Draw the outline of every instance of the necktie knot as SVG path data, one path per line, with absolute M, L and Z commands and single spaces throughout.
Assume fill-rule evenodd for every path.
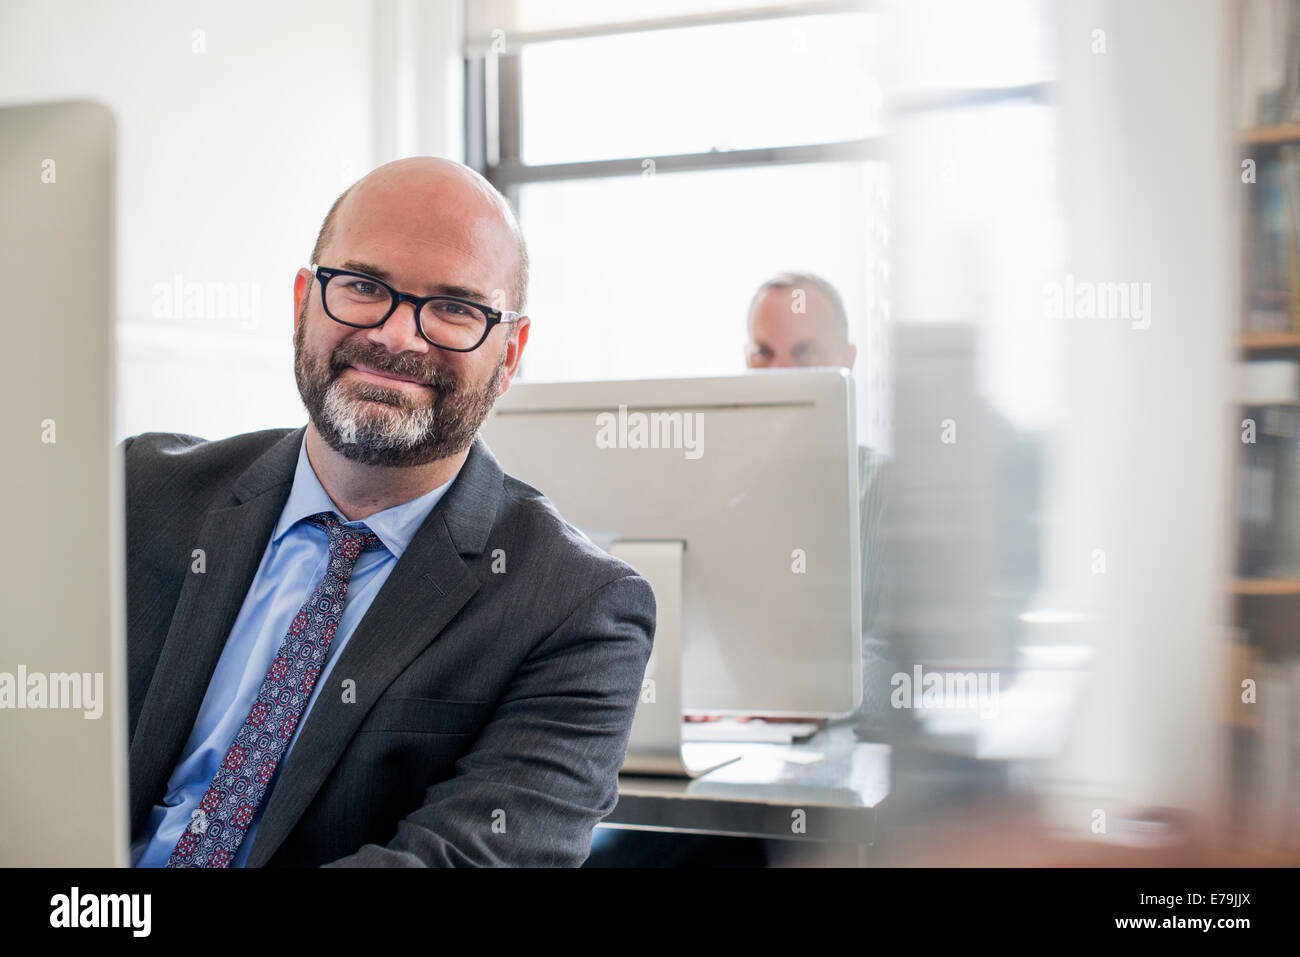
M 354 562 L 363 551 L 382 546 L 382 542 L 376 534 L 363 524 L 357 527 L 344 525 L 333 512 L 323 512 L 307 517 L 305 521 L 324 529 L 329 537 L 330 556 L 340 555 L 349 562 Z

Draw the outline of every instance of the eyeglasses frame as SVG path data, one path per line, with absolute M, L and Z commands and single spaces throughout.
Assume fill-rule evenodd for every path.
M 409 302 L 413 304 L 416 329 L 420 336 L 431 345 L 443 350 L 461 353 L 472 352 L 481 347 L 497 324 L 515 324 L 523 317 L 522 313 L 494 309 L 479 302 L 455 296 L 437 295 L 422 297 L 398 291 L 384 281 L 366 273 L 323 266 L 313 263 L 309 269 L 319 283 L 322 308 L 332 321 L 354 328 L 379 328 L 393 315 L 401 302 Z M 374 323 L 362 325 L 343 321 L 331 314 L 325 304 L 325 288 L 329 281 L 340 275 L 362 278 L 375 283 L 388 291 L 391 299 L 391 306 L 382 318 Z M 458 348 L 439 344 L 426 334 L 419 317 L 423 305 L 432 301 L 450 301 L 474 308 L 485 314 L 487 320 L 482 337 L 475 345 L 467 348 Z

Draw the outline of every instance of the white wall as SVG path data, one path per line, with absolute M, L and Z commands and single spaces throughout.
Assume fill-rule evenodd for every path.
M 1070 223 L 1070 273 L 1080 279 L 1149 282 L 1147 323 L 1081 318 L 1066 323 L 1071 421 L 1060 447 L 1048 508 L 1059 519 L 1047 541 L 1047 574 L 1060 595 L 1089 614 L 1094 657 L 1089 690 L 1072 741 L 1053 776 L 1091 799 L 1078 808 L 1061 805 L 1070 827 L 1089 835 L 1090 813 L 1165 805 L 1208 814 L 1218 811 L 1230 776 L 1220 719 L 1228 614 L 1224 583 L 1230 578 L 1230 475 L 1237 436 L 1230 381 L 1237 308 L 1234 272 L 1240 260 L 1230 203 L 1241 186 L 1226 134 L 1224 7 L 1218 0 L 1157 0 L 1135 5 L 1117 0 L 1090 0 L 1063 5 L 1059 26 L 1064 78 L 1061 101 Z
M 109 105 L 118 121 L 116 290 L 119 358 L 118 437 L 153 430 L 182 431 L 210 438 L 306 421 L 292 373 L 293 275 L 307 260 L 322 218 L 337 195 L 374 165 L 416 150 L 459 150 L 454 66 L 462 33 L 458 2 L 443 0 L 417 8 L 413 0 L 322 0 L 268 3 L 245 0 L 185 4 L 143 0 L 126 5 L 70 0 L 5 0 L 0 35 L 0 104 L 89 97 Z M 226 305 L 204 295 L 204 315 L 186 315 L 183 300 L 171 315 L 164 290 L 175 285 L 183 283 L 233 284 L 240 298 Z M 413 75 L 420 86 L 400 103 L 392 97 L 399 75 Z M 412 27 L 434 34 L 421 60 L 408 53 L 421 41 Z M 430 20 L 445 22 L 449 29 L 428 30 Z

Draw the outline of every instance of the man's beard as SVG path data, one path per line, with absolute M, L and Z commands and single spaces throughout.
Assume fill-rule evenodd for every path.
M 328 360 L 313 361 L 304 348 L 306 321 L 302 316 L 295 337 L 295 373 L 300 394 L 314 426 L 329 446 L 347 458 L 363 464 L 402 467 L 422 465 L 457 455 L 470 445 L 497 398 L 504 371 L 505 351 L 481 391 L 473 391 L 454 370 L 435 363 L 425 367 L 414 355 L 368 350 L 365 344 L 351 338 L 340 343 Z M 354 378 L 346 384 L 339 376 L 354 362 L 385 372 L 418 379 L 430 386 L 420 394 L 397 386 L 390 388 Z

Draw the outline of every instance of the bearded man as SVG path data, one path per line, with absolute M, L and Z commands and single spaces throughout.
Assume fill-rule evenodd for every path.
M 309 422 L 298 429 L 270 429 L 213 441 L 182 434 L 142 433 L 122 442 L 127 496 L 127 618 L 132 864 L 136 866 L 578 866 L 587 858 L 595 824 L 610 812 L 653 637 L 656 604 L 647 582 L 569 526 L 540 492 L 505 474 L 477 432 L 497 397 L 509 389 L 528 339 L 526 246 L 505 198 L 468 166 L 432 157 L 414 157 L 380 166 L 339 196 L 324 221 L 310 261 L 294 278 L 294 368 Z

